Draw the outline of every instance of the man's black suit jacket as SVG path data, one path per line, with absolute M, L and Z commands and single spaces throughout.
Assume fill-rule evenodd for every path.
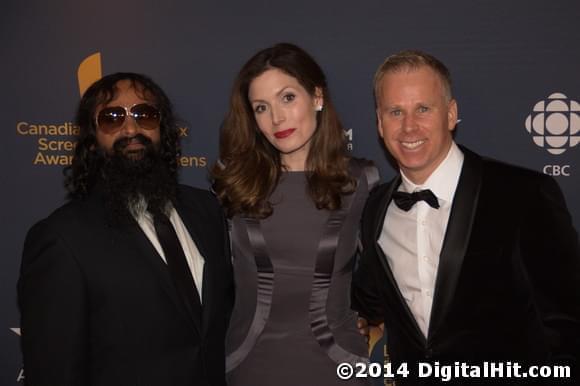
M 174 205 L 205 261 L 203 276 L 203 313 L 196 316 L 186 309 L 173 284 L 167 267 L 135 220 L 123 225 L 107 225 L 104 196 L 97 190 L 86 199 L 71 201 L 37 224 L 29 232 L 25 242 L 18 293 L 21 316 L 22 344 L 26 384 L 31 386 L 148 385 L 157 386 L 225 385 L 224 354 L 225 330 L 232 303 L 232 281 L 228 240 L 222 213 L 215 198 L 208 192 L 180 185 Z
M 383 252 L 377 242 L 392 194 L 400 183 L 400 177 L 377 188 L 370 196 L 362 220 L 363 253 L 353 285 L 353 303 L 362 315 L 376 322 L 385 321 L 388 349 L 393 362 L 446 361 L 520 360 L 530 362 L 564 361 L 569 363 L 577 362 L 580 355 L 580 259 L 577 234 L 573 227 L 562 193 L 553 178 L 533 171 L 482 158 L 462 147 L 465 157 L 440 256 L 428 336 L 422 334 L 399 290 Z

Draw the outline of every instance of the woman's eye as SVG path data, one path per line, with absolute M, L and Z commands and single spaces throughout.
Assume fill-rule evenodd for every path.
M 265 105 L 256 105 L 254 108 L 254 112 L 257 113 L 261 113 L 265 111 L 266 109 Z
M 294 100 L 295 99 L 295 95 L 291 93 L 290 93 L 283 95 L 283 97 L 282 98 L 284 102 L 290 102 Z

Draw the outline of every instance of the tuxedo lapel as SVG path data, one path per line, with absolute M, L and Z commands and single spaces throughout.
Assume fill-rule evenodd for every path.
M 388 207 L 392 199 L 393 194 L 401 183 L 401 177 L 398 176 L 393 179 L 382 193 L 373 223 L 374 235 L 374 241 L 373 245 L 382 267 L 386 274 L 388 291 L 392 294 L 395 299 L 395 303 L 398 304 L 398 311 L 405 320 L 401 325 L 408 327 L 409 335 L 414 337 L 421 346 L 424 346 L 426 340 L 400 291 L 399 287 L 388 263 L 387 258 L 384 253 L 378 242 L 382 231 L 385 218 L 387 213 Z
M 482 176 L 482 161 L 479 156 L 462 147 L 464 155 L 464 161 L 457 188 L 455 193 L 445 236 L 443 242 L 436 280 L 434 297 L 429 327 L 429 339 L 433 336 L 441 326 L 453 297 L 470 237 L 480 192 Z

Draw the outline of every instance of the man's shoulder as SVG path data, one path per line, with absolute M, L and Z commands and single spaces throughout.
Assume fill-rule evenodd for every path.
M 86 219 L 91 207 L 87 199 L 73 199 L 54 209 L 46 218 L 38 222 L 43 222 L 51 224 L 65 224 L 73 222 L 78 222 L 78 220 L 82 218 Z
M 372 196 L 376 199 L 380 198 L 383 195 L 389 190 L 391 189 L 393 185 L 400 183 L 400 177 L 401 176 L 397 175 L 390 180 L 379 185 L 375 187 L 371 193 Z
M 58 238 L 63 238 L 71 240 L 76 240 L 78 236 L 84 233 L 93 233 L 90 229 L 95 227 L 94 216 L 90 212 L 97 213 L 97 216 L 102 216 L 103 210 L 94 210 L 88 209 L 92 206 L 84 199 L 74 199 L 53 210 L 48 216 L 39 220 L 30 227 L 26 239 L 30 242 Z
M 378 185 L 373 189 L 371 191 L 367 200 L 365 211 L 368 214 L 370 210 L 372 212 L 377 210 L 381 204 L 382 200 L 387 193 L 392 187 L 393 184 L 397 184 L 399 180 L 398 175 L 391 180 L 387 182 Z
M 545 174 L 526 167 L 513 164 L 487 157 L 482 157 L 484 168 L 484 175 L 489 180 L 496 180 L 513 185 L 518 185 L 515 183 L 534 182 L 550 180 L 552 178 Z
M 530 181 L 547 180 L 551 177 L 529 168 L 493 158 L 488 156 L 480 155 L 462 146 L 461 148 L 465 155 L 466 162 L 470 162 L 475 160 L 481 162 L 483 169 L 484 177 L 486 180 L 511 181 Z
M 178 196 L 177 198 L 180 204 L 192 208 L 197 211 L 208 212 L 215 212 L 219 211 L 221 214 L 221 208 L 216 196 L 210 190 L 198 188 L 187 185 L 180 184 L 178 187 Z

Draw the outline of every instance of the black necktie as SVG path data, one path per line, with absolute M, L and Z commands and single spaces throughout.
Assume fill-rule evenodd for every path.
M 427 189 L 411 193 L 401 192 L 403 191 L 398 191 L 393 194 L 393 199 L 396 205 L 401 209 L 405 211 L 409 211 L 417 201 L 423 200 L 433 208 L 438 209 L 439 207 L 438 199 L 431 190 Z
M 162 213 L 154 214 L 154 226 L 160 243 L 163 249 L 169 271 L 176 288 L 186 307 L 195 318 L 199 317 L 201 310 L 201 304 L 191 270 L 187 262 L 185 255 L 174 228 L 166 215 Z

